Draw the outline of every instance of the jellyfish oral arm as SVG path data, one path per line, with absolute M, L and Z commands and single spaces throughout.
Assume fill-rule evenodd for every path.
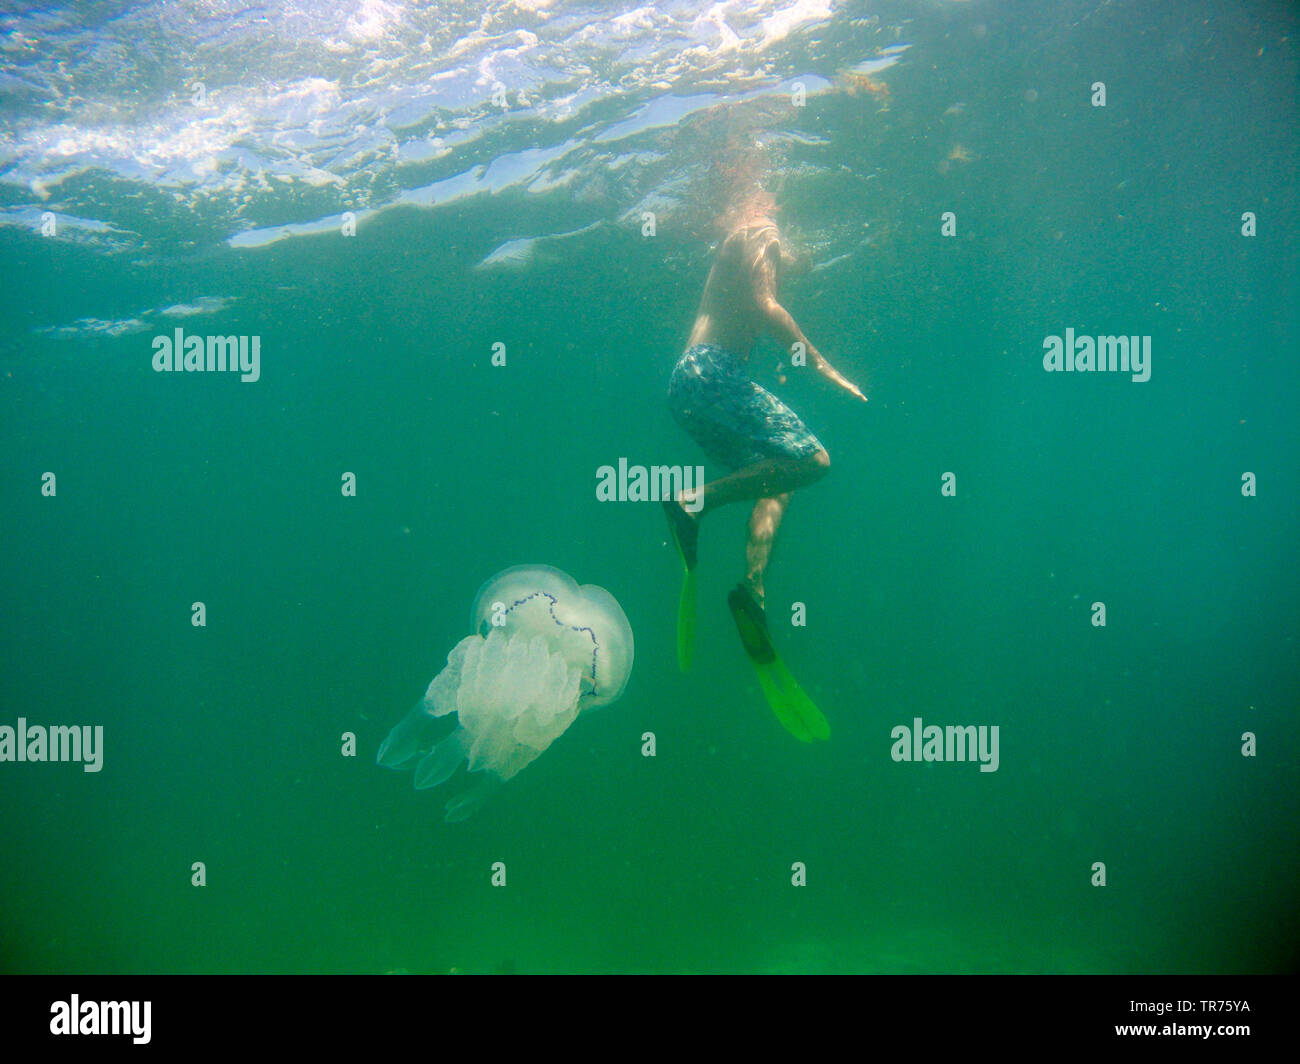
M 379 748 L 376 760 L 380 766 L 398 770 L 408 768 L 429 749 L 434 729 L 434 719 L 427 711 L 422 698 L 404 719 L 391 730 Z

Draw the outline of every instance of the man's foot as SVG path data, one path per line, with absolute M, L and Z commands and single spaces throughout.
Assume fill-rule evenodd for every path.
M 666 514 L 674 543 L 685 566 L 688 571 L 695 570 L 698 559 L 697 551 L 699 522 L 697 517 L 687 512 L 678 502 L 671 500 L 663 500 L 662 504 Z
M 764 611 L 747 587 L 741 583 L 728 594 L 728 604 L 747 655 L 758 664 L 766 664 L 775 660 L 776 654 L 768 629 Z

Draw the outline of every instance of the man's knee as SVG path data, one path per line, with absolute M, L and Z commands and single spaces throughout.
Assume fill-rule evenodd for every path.
M 820 448 L 807 459 L 809 470 L 814 479 L 819 479 L 827 474 L 830 467 L 830 460 L 828 452 Z

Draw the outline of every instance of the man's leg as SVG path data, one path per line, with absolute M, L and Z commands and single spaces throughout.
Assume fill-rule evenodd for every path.
M 758 500 L 752 512 L 749 523 L 749 533 L 746 551 L 747 564 L 746 583 L 758 605 L 764 606 L 763 578 L 768 562 L 775 535 L 791 497 L 790 491 L 779 495 Z
M 826 451 L 820 449 L 806 458 L 766 459 L 749 465 L 690 492 L 684 492 L 680 501 L 692 504 L 689 511 L 697 519 L 717 507 L 741 500 L 758 499 L 766 502 L 812 483 L 824 476 L 829 470 L 829 457 Z

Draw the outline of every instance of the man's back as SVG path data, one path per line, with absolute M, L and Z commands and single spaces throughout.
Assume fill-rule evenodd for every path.
M 709 343 L 723 347 L 740 359 L 747 360 L 755 340 L 764 327 L 765 317 L 759 302 L 765 275 L 772 276 L 762 268 L 764 258 L 779 253 L 779 234 L 770 220 L 733 231 L 722 244 L 708 278 L 689 340 L 690 345 Z

